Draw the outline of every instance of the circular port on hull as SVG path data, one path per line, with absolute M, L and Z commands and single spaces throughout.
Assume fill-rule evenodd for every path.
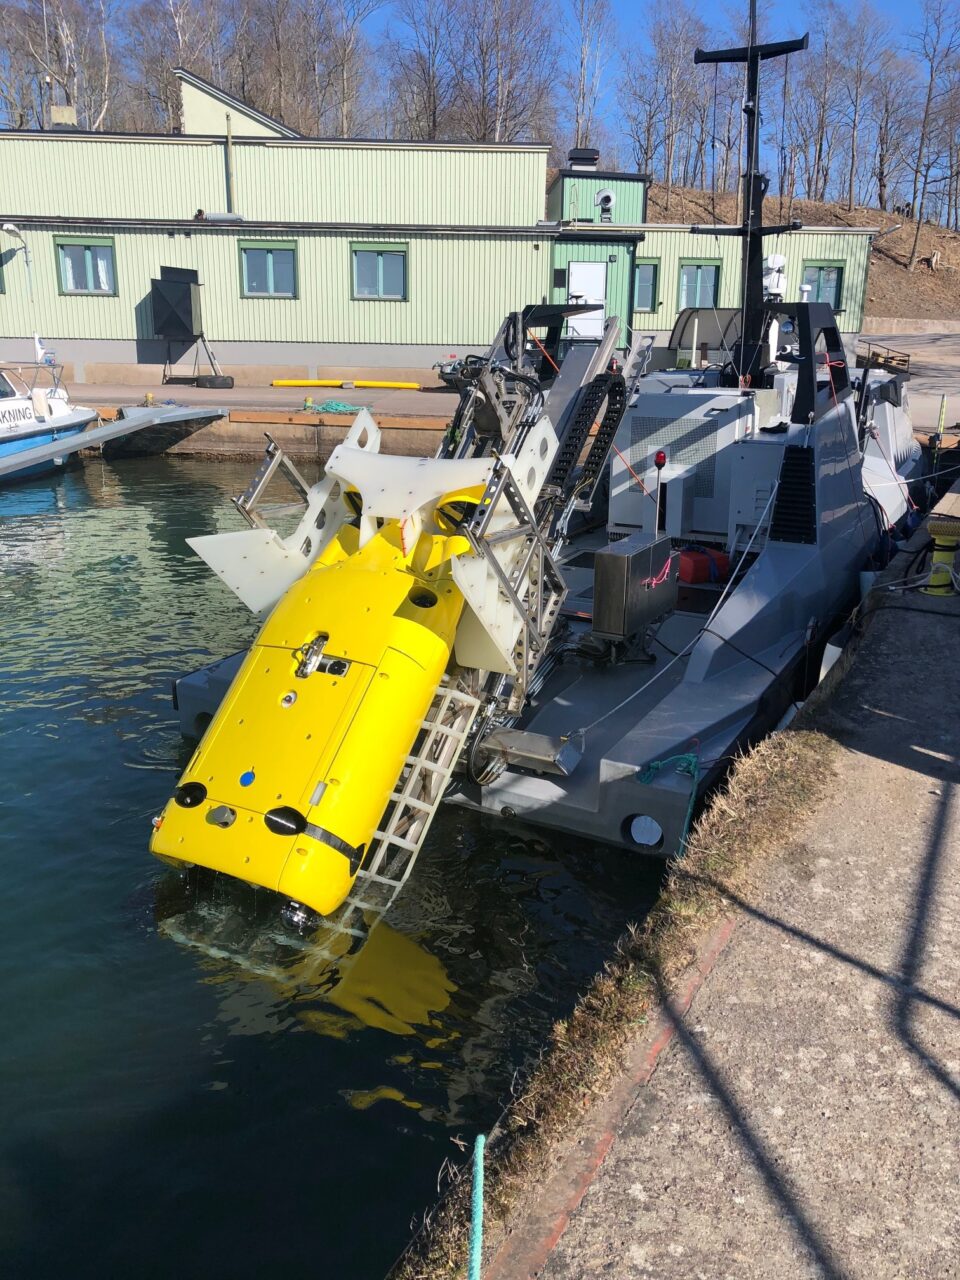
M 624 822 L 624 828 L 626 836 L 631 843 L 643 851 L 652 853 L 660 850 L 664 842 L 664 833 L 660 824 L 653 818 L 648 815 L 633 815 L 626 818 Z
M 431 591 L 425 588 L 415 588 L 409 595 L 410 602 L 417 608 L 428 609 L 435 607 L 438 601 L 438 597 Z
M 283 806 L 271 810 L 264 814 L 264 822 L 268 829 L 275 834 L 285 836 L 292 836 L 300 834 L 305 830 L 307 824 L 305 816 L 290 806 Z
M 174 794 L 174 802 L 181 807 L 188 808 L 198 807 L 206 798 L 207 794 L 206 788 L 200 782 L 188 782 L 178 787 Z

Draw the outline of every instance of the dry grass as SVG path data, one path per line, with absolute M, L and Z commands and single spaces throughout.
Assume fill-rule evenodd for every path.
M 671 866 L 661 897 L 641 928 L 631 926 L 621 939 L 614 959 L 595 977 L 569 1019 L 557 1023 L 542 1058 L 510 1103 L 490 1144 L 486 1172 L 485 1219 L 488 1240 L 495 1235 L 525 1190 L 540 1180 L 561 1135 L 568 1135 L 594 1099 L 621 1069 L 625 1050 L 655 1009 L 658 987 L 671 988 L 694 959 L 708 929 L 729 910 L 727 894 L 747 891 L 759 868 L 787 843 L 824 793 L 835 747 L 831 739 L 813 730 L 792 730 L 769 738 L 740 760 L 691 833 L 685 858 Z M 434 1280 L 465 1274 L 471 1179 L 451 1170 L 451 1187 L 394 1273 L 396 1280 Z

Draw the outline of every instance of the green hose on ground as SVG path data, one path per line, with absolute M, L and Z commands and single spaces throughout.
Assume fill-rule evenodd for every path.
M 469 1244 L 469 1257 L 468 1280 L 481 1280 L 482 1245 L 483 1241 L 483 1198 L 484 1156 L 485 1136 L 481 1133 L 476 1138 L 474 1154 L 470 1233 Z

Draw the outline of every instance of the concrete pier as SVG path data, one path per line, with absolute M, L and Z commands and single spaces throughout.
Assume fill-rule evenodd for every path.
M 837 743 L 833 775 L 822 799 L 748 889 L 727 898 L 729 910 L 704 941 L 699 961 L 664 1003 L 652 1027 L 635 1033 L 620 1076 L 554 1155 L 541 1183 L 518 1203 L 484 1270 L 487 1280 L 586 1280 L 605 1275 L 623 1280 L 740 1280 L 826 1277 L 830 1280 L 942 1280 L 960 1275 L 960 622 L 960 599 L 896 590 L 910 563 L 902 554 L 869 601 L 865 632 L 843 678 L 806 714 L 804 723 Z
M 345 435 L 354 420 L 350 413 L 320 413 L 302 408 L 309 394 L 317 405 L 328 400 L 368 408 L 383 433 L 385 452 L 432 456 L 458 405 L 458 395 L 443 387 L 418 392 L 377 389 L 350 389 L 238 388 L 222 390 L 156 386 L 149 391 L 157 405 L 173 400 L 202 408 L 212 404 L 225 406 L 227 413 L 173 447 L 169 453 L 260 458 L 264 445 L 264 433 L 269 433 L 293 458 L 324 460 Z M 105 420 L 115 415 L 121 407 L 143 403 L 145 390 L 128 387 L 81 386 L 71 390 L 76 403 L 94 404 Z

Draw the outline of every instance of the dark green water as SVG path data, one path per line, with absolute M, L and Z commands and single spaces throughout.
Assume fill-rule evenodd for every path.
M 240 526 L 227 498 L 246 486 L 250 465 L 158 459 L 89 465 L 48 482 L 0 490 L 0 974 L 3 1020 L 0 1054 L 0 1274 L 19 1277 L 344 1277 L 379 1280 L 407 1240 L 411 1220 L 435 1198 L 439 1165 L 495 1120 L 513 1078 L 603 959 L 626 920 L 641 918 L 656 890 L 655 871 L 621 853 L 556 839 L 518 837 L 449 809 L 440 814 L 405 895 L 341 981 L 331 981 L 304 942 L 281 927 L 265 897 L 186 886 L 146 853 L 150 816 L 162 806 L 186 757 L 168 698 L 171 678 L 244 645 L 255 623 L 184 545 L 185 536 Z

